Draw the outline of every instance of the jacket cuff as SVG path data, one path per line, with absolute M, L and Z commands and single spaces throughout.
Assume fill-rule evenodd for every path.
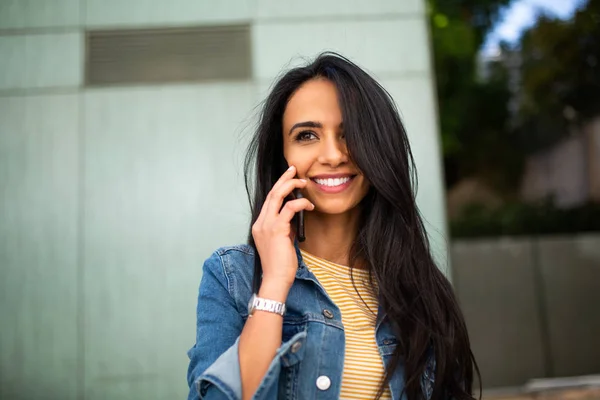
M 300 332 L 295 335 L 279 348 L 264 377 L 252 398 L 254 400 L 264 400 L 277 398 L 278 382 L 282 364 L 287 367 L 295 364 L 303 358 L 304 349 L 305 347 L 302 342 L 306 341 L 306 332 Z M 296 342 L 301 342 L 300 350 L 295 352 L 290 351 L 292 347 Z
M 209 389 L 213 386 L 222 395 L 217 398 L 224 398 L 230 400 L 241 400 L 242 396 L 242 386 L 239 359 L 239 337 L 234 344 L 227 350 L 203 373 L 200 376 L 195 383 L 199 394 L 199 399 L 205 399 L 209 393 Z M 253 400 L 273 399 L 277 397 L 278 380 L 282 364 L 286 366 L 292 365 L 301 360 L 303 352 L 305 346 L 300 346 L 301 351 L 292 352 L 291 349 L 296 342 L 304 342 L 306 338 L 306 332 L 301 332 L 295 335 L 278 349 L 275 356 L 254 395 Z
M 239 400 L 242 396 L 241 375 L 238 355 L 239 345 L 239 336 L 234 344 L 227 350 L 209 367 L 199 377 L 195 383 L 196 384 L 200 399 L 204 399 L 207 394 L 209 388 L 213 385 L 229 400 Z

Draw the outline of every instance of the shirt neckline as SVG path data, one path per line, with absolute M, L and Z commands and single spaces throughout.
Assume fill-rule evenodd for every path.
M 309 269 L 310 270 L 314 265 L 316 261 L 318 264 L 316 268 L 327 270 L 336 275 L 342 276 L 346 277 L 350 275 L 351 268 L 345 265 L 339 264 L 325 259 L 317 256 L 304 250 L 300 249 L 300 252 L 304 260 L 304 262 Z M 355 268 L 352 271 L 353 276 L 361 278 L 368 277 L 369 271 L 365 269 Z

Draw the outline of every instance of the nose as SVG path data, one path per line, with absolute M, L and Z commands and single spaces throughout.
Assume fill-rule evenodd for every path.
M 334 137 L 330 136 L 324 140 L 321 141 L 321 146 L 320 153 L 318 158 L 318 162 L 322 164 L 327 164 L 334 168 L 344 163 L 348 162 L 348 158 L 346 145 L 344 140 L 336 135 Z

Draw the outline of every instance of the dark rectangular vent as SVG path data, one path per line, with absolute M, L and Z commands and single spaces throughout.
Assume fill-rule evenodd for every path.
M 188 28 L 117 30 L 88 31 L 86 37 L 86 85 L 90 86 L 199 81 L 232 80 L 246 80 L 251 78 L 251 59 L 250 28 L 247 24 L 235 26 L 219 26 Z

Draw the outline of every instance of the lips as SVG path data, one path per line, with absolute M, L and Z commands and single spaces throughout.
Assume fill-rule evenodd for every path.
M 322 185 L 330 187 L 339 186 L 348 182 L 352 179 L 350 176 L 346 176 L 348 177 L 336 178 L 325 178 L 321 179 L 317 178 L 313 178 L 314 181 L 320 185 Z
M 355 175 L 345 174 L 337 174 L 335 175 L 320 175 L 312 177 L 311 179 L 316 185 L 320 190 L 326 193 L 338 193 L 344 190 L 351 185 L 352 182 Z

